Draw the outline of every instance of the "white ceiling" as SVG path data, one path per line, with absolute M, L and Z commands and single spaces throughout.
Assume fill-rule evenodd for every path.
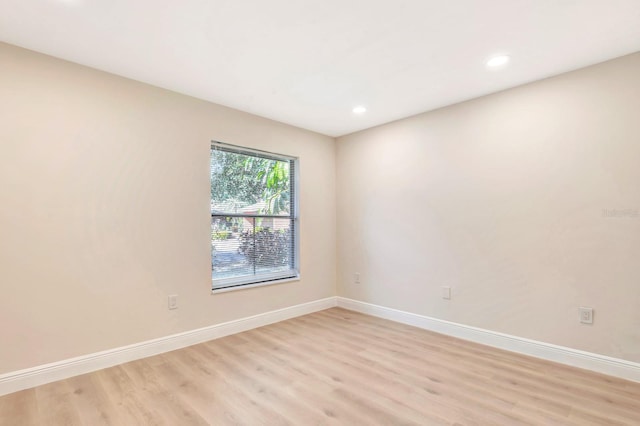
M 179 0 L 0 0 L 0 40 L 10 43 L 335 137 L 598 62 L 640 50 L 640 0 Z M 490 54 L 508 52 L 513 60 L 505 70 L 489 72 L 484 67 L 484 61 Z M 351 113 L 355 105 L 366 105 L 368 112 L 360 116 Z

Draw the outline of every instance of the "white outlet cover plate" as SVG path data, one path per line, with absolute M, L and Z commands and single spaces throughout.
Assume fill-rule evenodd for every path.
M 442 289 L 442 298 L 447 300 L 451 299 L 451 287 L 445 286 L 443 286 Z
M 168 308 L 171 309 L 177 309 L 177 295 L 169 295 L 168 298 Z
M 580 307 L 579 310 L 579 319 L 581 323 L 586 324 L 592 324 L 593 322 L 593 308 L 587 307 Z

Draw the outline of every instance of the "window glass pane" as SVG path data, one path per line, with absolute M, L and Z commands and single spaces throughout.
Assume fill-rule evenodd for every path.
M 211 153 L 211 214 L 212 278 L 214 289 L 238 286 L 297 277 L 297 249 L 296 245 L 297 221 L 294 210 L 295 184 L 295 160 L 273 154 L 248 152 L 212 144 Z
M 212 148 L 211 153 L 211 212 L 215 214 L 260 214 L 288 216 L 291 212 L 291 190 L 290 177 L 291 167 L 290 161 L 266 158 L 242 153 L 230 152 L 222 149 Z
M 271 276 L 276 273 L 289 273 L 289 277 L 295 275 L 294 264 L 294 219 L 285 218 L 237 217 L 212 217 L 212 279 L 216 282 L 225 282 L 232 278 L 250 277 L 256 277 L 255 281 L 261 280 L 260 276 Z
M 246 241 L 250 251 L 250 254 L 255 256 L 256 273 L 275 272 L 287 270 L 291 268 L 291 264 L 293 249 L 292 245 L 293 241 L 292 234 L 292 221 L 287 219 L 267 218 L 257 218 L 258 225 L 256 227 L 254 233 L 247 233 L 243 235 L 243 242 Z
M 252 261 L 247 255 L 246 249 L 241 246 L 241 235 L 246 232 L 253 229 L 250 219 L 245 218 L 227 217 L 212 217 L 211 221 L 212 227 L 212 261 L 213 279 L 220 279 L 239 276 L 248 276 L 254 274 L 254 269 Z

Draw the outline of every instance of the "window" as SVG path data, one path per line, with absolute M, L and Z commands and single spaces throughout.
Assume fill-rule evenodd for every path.
M 298 277 L 296 194 L 296 158 L 242 148 L 213 141 L 210 155 L 211 201 L 212 286 L 214 290 L 273 282 L 279 280 Z

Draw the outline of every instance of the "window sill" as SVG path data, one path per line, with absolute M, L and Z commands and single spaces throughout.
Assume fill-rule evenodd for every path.
M 216 294 L 248 289 L 253 288 L 285 283 L 289 282 L 300 281 L 300 275 L 290 278 L 285 278 L 266 282 L 262 282 L 253 284 L 241 285 L 230 287 L 216 289 L 212 289 L 211 292 L 212 295 Z

